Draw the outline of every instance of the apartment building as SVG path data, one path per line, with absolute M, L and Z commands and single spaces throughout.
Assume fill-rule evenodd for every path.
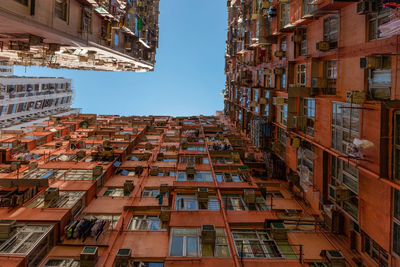
M 0 128 L 17 129 L 28 125 L 46 120 L 53 115 L 65 115 L 78 113 L 81 109 L 70 109 L 74 95 L 71 85 L 71 80 L 63 78 L 37 77 L 22 77 L 13 75 L 13 66 L 8 65 L 8 63 L 3 61 L 0 65 Z
M 286 180 L 269 178 L 262 153 L 220 112 L 215 116 L 171 117 L 166 116 L 126 117 L 83 114 L 53 118 L 45 123 L 31 127 L 29 131 L 2 131 L 0 138 L 1 150 L 0 195 L 0 262 L 5 266 L 146 266 L 152 267 L 173 266 L 248 266 L 352 266 L 353 255 L 347 252 L 343 243 L 337 242 L 335 233 L 330 232 L 307 202 L 297 196 Z
M 53 68 L 65 68 L 87 70 L 120 71 L 145 72 L 154 70 L 156 50 L 158 46 L 158 28 L 159 0 L 48 0 L 44 1 L 32 0 L 2 0 L 0 8 L 0 57 L 16 65 L 30 66 L 35 65 Z
M 398 146 L 400 74 L 398 50 L 400 46 L 399 7 L 398 1 L 375 1 L 296 0 L 284 1 L 247 0 L 237 1 L 227 1 L 229 15 L 226 54 L 226 87 L 224 91 L 225 113 L 233 124 L 262 151 L 269 178 L 290 181 L 291 191 L 308 203 L 313 214 L 317 214 L 330 233 L 335 233 L 334 244 L 340 243 L 344 246 L 340 253 L 350 255 L 349 264 L 356 266 L 400 266 L 399 204 L 400 186 L 398 178 L 399 169 Z

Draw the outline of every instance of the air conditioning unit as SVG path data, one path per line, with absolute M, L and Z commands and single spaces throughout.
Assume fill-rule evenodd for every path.
M 160 184 L 160 194 L 164 194 L 169 193 L 169 184 Z
M 291 139 L 290 137 L 290 145 L 295 148 L 299 148 L 300 146 L 300 138 L 296 137 L 292 137 Z
M 286 240 L 287 238 L 287 230 L 284 224 L 280 222 L 275 222 L 277 223 L 271 223 L 271 233 L 274 240 Z
M 186 174 L 189 174 L 194 175 L 196 172 L 194 167 L 188 166 L 186 169 Z
M 29 165 L 29 170 L 37 169 L 38 167 L 38 162 L 30 162 Z
M 13 236 L 15 234 L 16 230 L 16 220 L 0 220 L 0 240 L 6 240 Z
M 255 101 L 251 101 L 250 103 L 250 107 L 253 108 L 255 108 L 256 107 L 258 103 Z
M 150 175 L 153 176 L 157 176 L 159 172 L 158 166 L 152 166 L 150 170 Z
M 202 225 L 201 239 L 203 244 L 215 244 L 216 235 L 216 231 L 214 225 Z
M 160 218 L 161 221 L 164 222 L 168 222 L 170 218 L 170 214 L 171 212 L 168 207 L 161 207 Z
M 129 194 L 133 191 L 134 187 L 134 181 L 132 180 L 125 180 L 124 185 L 124 194 L 128 195 Z
M 312 86 L 310 87 L 315 88 L 327 88 L 327 79 L 318 77 L 314 77 L 313 79 L 312 77 Z
M 32 45 L 39 45 L 43 43 L 43 38 L 38 36 L 32 35 L 30 35 L 29 38 L 29 44 Z
M 59 189 L 54 187 L 51 187 L 47 189 L 44 194 L 44 202 L 47 203 L 51 202 L 54 198 L 55 199 L 59 197 Z
M 316 45 L 316 49 L 323 52 L 328 51 L 331 49 L 330 44 L 330 42 L 324 41 L 319 41 L 321 42 L 317 42 Z
M 54 51 L 59 51 L 61 48 L 60 44 L 52 43 L 47 44 L 49 45 L 49 49 L 47 50 L 51 51 L 56 52 Z
M 99 166 L 95 166 L 92 171 L 93 173 L 93 178 L 99 177 L 103 172 L 103 167 L 98 165 Z
M 381 69 L 383 65 L 383 57 L 381 56 L 366 56 L 368 57 L 360 58 L 360 68 L 365 69 Z
M 198 197 L 199 201 L 208 201 L 208 188 L 198 188 Z
M 346 267 L 345 259 L 344 257 L 339 250 L 322 250 L 320 254 L 320 256 L 326 259 L 330 264 L 329 266 L 336 267 Z
M 273 97 L 273 105 L 284 105 L 285 103 L 285 98 L 283 97 Z
M 347 91 L 346 94 L 346 102 L 350 103 L 359 104 L 363 104 L 366 99 L 366 92 L 358 91 Z
M 56 141 L 55 146 L 56 149 L 61 147 L 63 144 L 62 142 L 57 142 Z
M 304 129 L 307 125 L 307 118 L 304 116 L 293 116 L 293 126 L 298 129 Z
M 88 246 L 84 247 L 80 255 L 80 266 L 83 267 L 95 267 L 97 263 L 98 257 L 98 247 L 91 247 Z
M 350 197 L 350 190 L 343 186 L 337 186 L 329 184 L 328 188 L 329 196 L 330 198 L 336 202 L 342 202 L 349 199 Z
M 16 140 L 12 141 L 12 148 L 14 148 L 18 147 L 21 143 L 21 141 L 19 140 Z
M 254 189 L 245 189 L 243 190 L 244 192 L 244 200 L 247 204 L 251 204 L 255 203 L 256 196 L 255 191 Z
M 76 155 L 78 159 L 79 160 L 83 159 L 86 155 L 86 151 L 82 150 L 80 150 L 76 152 Z
M 157 157 L 158 162 L 159 161 L 163 161 L 165 157 L 164 158 L 164 153 L 159 153 Z
M 274 74 L 277 75 L 283 75 L 284 73 L 284 69 L 282 68 L 275 68 L 274 70 Z
M 372 0 L 364 0 L 358 3 L 357 4 L 357 14 L 362 15 L 364 15 L 372 13 L 377 12 L 376 2 Z
M 264 105 L 266 105 L 268 103 L 268 99 L 263 97 L 261 97 L 260 96 L 259 101 L 258 103 Z
M 285 57 L 285 51 L 283 51 L 277 50 L 279 51 L 275 51 L 274 56 L 275 54 L 275 57 L 281 58 Z
M 120 248 L 117 253 L 115 260 L 114 267 L 128 267 L 130 266 L 131 254 L 131 249 L 127 248 Z

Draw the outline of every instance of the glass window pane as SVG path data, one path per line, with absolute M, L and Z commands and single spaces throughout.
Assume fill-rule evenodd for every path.
M 250 241 L 250 244 L 254 257 L 265 257 L 265 255 L 261 245 L 259 241 L 258 240 L 256 241 Z
M 173 256 L 183 256 L 183 236 L 174 236 L 172 237 L 171 250 L 170 255 Z
M 400 220 L 400 191 L 398 190 L 394 190 L 394 217 L 399 220 Z
M 186 252 L 186 256 L 193 256 L 193 257 L 197 256 L 198 252 L 198 239 L 197 237 L 193 237 L 189 236 L 187 237 Z
M 394 223 L 393 232 L 393 251 L 398 255 L 400 255 L 400 225 L 396 223 Z

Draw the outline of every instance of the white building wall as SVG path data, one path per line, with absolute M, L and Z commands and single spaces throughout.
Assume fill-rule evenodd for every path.
M 71 84 L 71 79 L 43 77 L 21 77 L 11 76 L 9 77 L 0 77 L 0 128 L 8 127 L 40 118 L 45 118 L 52 115 L 70 110 L 74 94 Z

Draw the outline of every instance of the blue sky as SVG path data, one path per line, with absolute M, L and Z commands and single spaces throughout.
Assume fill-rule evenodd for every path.
M 221 91 L 225 87 L 224 64 L 225 46 L 227 22 L 226 0 L 160 0 L 160 12 L 159 25 L 160 29 L 159 46 L 157 51 L 155 71 L 146 73 L 118 72 L 80 71 L 62 69 L 49 69 L 37 67 L 19 67 L 15 67 L 15 75 L 36 76 L 50 76 L 72 78 L 76 94 L 73 106 L 82 108 L 82 113 L 112 114 L 125 115 L 170 115 L 174 116 L 193 115 L 214 115 L 215 111 L 223 109 L 223 101 Z

